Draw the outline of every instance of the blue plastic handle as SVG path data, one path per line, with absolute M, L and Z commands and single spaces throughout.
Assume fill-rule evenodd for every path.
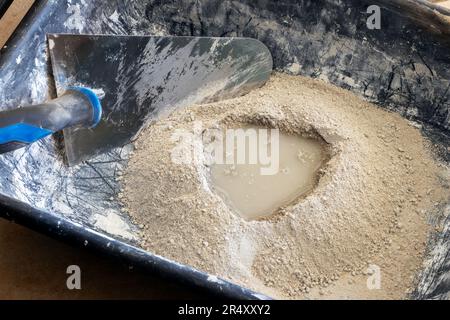
M 102 109 L 100 101 L 96 94 L 91 89 L 80 87 L 70 87 L 65 94 L 58 98 L 43 104 L 37 105 L 0 112 L 0 153 L 8 152 L 20 148 L 37 141 L 51 134 L 69 127 L 93 127 L 97 126 L 101 119 L 102 113 Z

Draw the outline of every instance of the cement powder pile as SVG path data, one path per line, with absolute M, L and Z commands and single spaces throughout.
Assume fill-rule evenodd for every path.
M 275 74 L 264 87 L 242 97 L 212 104 L 198 105 L 179 111 L 147 128 L 136 141 L 135 150 L 123 178 L 123 203 L 134 222 L 142 227 L 142 248 L 277 298 L 301 299 L 306 298 L 374 298 L 393 299 L 406 298 L 413 287 L 424 260 L 427 240 L 434 230 L 426 221 L 438 212 L 438 205 L 449 200 L 449 170 L 433 158 L 430 145 L 417 128 L 397 114 L 388 112 L 362 100 L 345 90 L 312 79 Z M 331 155 L 313 192 L 266 220 L 244 221 L 209 186 L 209 167 L 201 163 L 177 164 L 172 161 L 171 153 L 180 143 L 180 133 L 188 133 L 194 142 L 201 145 L 202 130 L 197 127 L 201 121 L 202 128 L 227 127 L 249 124 L 279 129 L 290 134 L 322 137 L 328 144 Z M 201 159 L 202 147 L 198 145 L 193 150 Z

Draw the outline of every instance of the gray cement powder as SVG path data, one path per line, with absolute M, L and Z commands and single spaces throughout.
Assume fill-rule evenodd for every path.
M 433 231 L 426 220 L 437 212 L 437 205 L 449 200 L 449 169 L 435 160 L 430 152 L 432 146 L 424 139 L 419 130 L 399 115 L 382 110 L 344 90 L 312 79 L 275 74 L 266 86 L 243 97 L 211 104 L 193 106 L 179 111 L 147 128 L 136 141 L 135 150 L 123 178 L 123 203 L 135 223 L 142 227 L 142 248 L 277 298 L 301 299 L 306 298 L 378 298 L 391 299 L 406 298 L 422 266 L 428 237 Z M 328 144 L 332 156 L 323 169 L 317 186 L 309 195 L 282 209 L 277 215 L 265 220 L 245 221 L 233 212 L 209 186 L 209 167 L 202 164 L 178 165 L 171 162 L 171 151 L 180 141 L 174 138 L 175 132 L 190 132 L 194 137 L 202 134 L 193 126 L 200 120 L 204 128 L 235 126 L 239 124 L 250 124 L 279 129 L 289 134 L 321 136 Z M 367 281 L 378 269 L 381 276 L 381 288 L 373 290 L 367 286 Z

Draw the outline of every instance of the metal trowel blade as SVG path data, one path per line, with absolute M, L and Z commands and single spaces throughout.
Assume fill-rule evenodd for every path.
M 48 41 L 54 78 L 58 95 L 62 94 L 67 87 L 76 85 L 90 88 L 98 92 L 102 99 L 103 115 L 101 123 L 95 129 L 65 129 L 64 134 L 66 153 L 69 165 L 75 165 L 83 161 L 112 149 L 128 144 L 148 122 L 168 114 L 175 109 L 199 103 L 235 97 L 246 93 L 254 88 L 262 86 L 268 79 L 272 70 L 272 58 L 268 49 L 258 40 L 246 38 L 167 37 L 151 36 L 121 36 L 48 34 Z

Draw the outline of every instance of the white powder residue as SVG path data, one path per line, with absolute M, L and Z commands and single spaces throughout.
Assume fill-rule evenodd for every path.
M 96 95 L 100 100 L 104 98 L 105 96 L 105 91 L 101 88 L 91 88 L 91 89 Z
M 116 9 L 114 12 L 114 13 L 109 16 L 109 19 L 114 22 L 117 23 L 119 23 L 119 15 Z
M 293 63 L 287 68 L 289 72 L 291 72 L 293 74 L 298 74 L 301 70 L 301 65 L 295 62 Z
M 49 49 L 52 50 L 54 48 L 55 44 L 54 40 L 53 39 L 49 39 Z
M 210 275 L 209 275 L 207 279 L 207 281 L 219 284 L 223 284 L 224 282 L 216 276 Z
M 113 210 L 107 210 L 106 216 L 98 214 L 94 215 L 93 220 L 95 220 L 94 225 L 104 231 L 112 235 L 116 235 L 131 240 L 137 239 L 130 229 L 129 225 Z

